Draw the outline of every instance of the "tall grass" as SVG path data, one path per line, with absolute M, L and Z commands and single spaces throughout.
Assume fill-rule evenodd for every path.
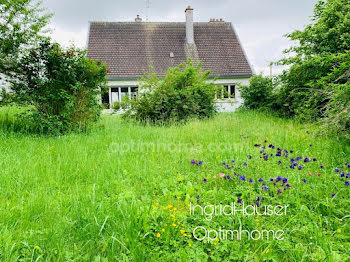
M 0 109 L 0 256 L 3 261 L 192 261 L 253 261 L 271 260 L 278 261 L 350 261 L 349 187 L 344 187 L 333 170 L 350 160 L 350 148 L 344 144 L 331 138 L 317 136 L 313 126 L 305 125 L 255 112 L 241 112 L 233 114 L 221 114 L 210 120 L 192 121 L 186 125 L 159 127 L 124 122 L 118 116 L 103 116 L 98 127 L 88 134 L 74 134 L 58 137 L 38 136 L 23 132 L 27 124 L 18 124 L 11 114 L 4 109 Z M 220 163 L 234 159 L 242 164 L 247 159 L 247 155 L 254 155 L 246 170 L 237 170 L 256 180 L 261 177 L 266 180 L 279 174 L 288 176 L 293 186 L 288 192 L 275 201 L 291 205 L 290 215 L 279 218 L 264 218 L 259 226 L 279 226 L 287 229 L 287 239 L 281 242 L 271 241 L 257 241 L 225 242 L 217 246 L 174 236 L 169 242 L 162 242 L 163 233 L 158 239 L 156 235 L 162 225 L 160 206 L 175 205 L 187 230 L 193 229 L 200 221 L 188 216 L 186 208 L 189 201 L 196 201 L 197 194 L 206 203 L 235 200 L 239 190 L 249 200 L 249 195 L 242 191 L 245 187 L 237 180 L 237 184 L 203 182 L 203 178 L 209 178 L 221 171 L 228 173 Z M 260 159 L 253 145 L 265 140 L 284 148 L 292 149 L 299 154 L 317 156 L 317 166 L 322 163 L 325 167 L 321 177 L 307 177 L 306 172 L 300 173 L 282 169 L 277 165 L 268 165 Z M 203 166 L 192 166 L 190 159 L 203 160 Z M 301 176 L 309 179 L 307 184 L 301 183 Z M 216 223 L 231 223 L 219 218 Z M 254 223 L 253 218 L 244 218 L 250 223 Z M 333 193 L 338 195 L 331 199 Z

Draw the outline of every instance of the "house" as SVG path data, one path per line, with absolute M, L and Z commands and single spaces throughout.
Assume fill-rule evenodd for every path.
M 242 101 L 237 83 L 247 84 L 253 72 L 241 44 L 231 23 L 216 19 L 212 19 L 208 22 L 193 22 L 193 9 L 189 5 L 185 10 L 186 22 L 143 22 L 139 15 L 134 22 L 90 22 L 88 42 L 88 57 L 94 60 L 99 60 L 108 65 L 108 82 L 109 92 L 102 97 L 103 102 L 113 106 L 115 102 L 121 102 L 124 96 L 136 97 L 138 93 L 139 80 L 148 71 L 151 63 L 158 77 L 164 77 L 169 67 L 175 66 L 186 61 L 190 58 L 196 63 L 201 61 L 205 70 L 212 70 L 211 78 L 216 77 L 215 84 L 222 86 L 227 91 L 216 94 L 216 102 L 219 111 L 232 111 L 240 105 Z

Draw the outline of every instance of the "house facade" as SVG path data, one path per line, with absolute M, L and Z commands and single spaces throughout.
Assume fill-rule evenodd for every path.
M 108 65 L 108 93 L 102 97 L 102 101 L 112 107 L 123 100 L 123 97 L 133 98 L 138 96 L 139 79 L 148 71 L 151 65 L 159 78 L 164 77 L 169 67 L 177 66 L 191 58 L 194 63 L 203 62 L 203 70 L 211 70 L 210 80 L 223 87 L 222 92 L 216 93 L 216 103 L 219 111 L 234 111 L 242 102 L 237 84 L 248 84 L 253 72 L 232 24 L 222 20 L 212 19 L 208 22 L 193 22 L 193 10 L 190 6 L 185 10 L 186 22 L 143 22 L 138 15 L 134 22 L 90 22 L 88 42 L 88 57 L 94 60 L 99 60 Z

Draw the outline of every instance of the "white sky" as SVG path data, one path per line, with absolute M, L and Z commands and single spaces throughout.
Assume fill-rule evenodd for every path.
M 317 0 L 169 0 L 150 0 L 149 21 L 185 21 L 184 11 L 189 2 L 194 9 L 194 22 L 205 22 L 212 18 L 222 18 L 228 22 L 232 22 L 247 54 L 248 58 L 256 73 L 270 74 L 269 63 L 275 61 L 282 57 L 282 51 L 292 44 L 283 35 L 297 29 L 301 29 L 310 22 L 310 17 L 313 12 L 313 7 Z M 78 47 L 87 47 L 88 21 L 133 21 L 138 13 L 145 21 L 146 11 L 146 0 L 130 0 L 126 1 L 114 0 L 43 0 L 43 5 L 49 12 L 53 12 L 54 16 L 51 21 L 52 35 L 53 39 L 66 46 L 73 43 Z M 273 73 L 280 73 L 282 68 L 273 67 Z

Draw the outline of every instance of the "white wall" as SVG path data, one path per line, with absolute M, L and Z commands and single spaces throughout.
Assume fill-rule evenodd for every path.
M 240 94 L 240 90 L 237 84 L 245 85 L 249 85 L 249 78 L 238 78 L 236 79 L 219 79 L 215 81 L 216 86 L 217 85 L 230 85 L 234 84 L 236 85 L 235 90 L 235 98 L 233 99 L 218 99 L 216 100 L 216 104 L 218 112 L 233 112 L 240 107 L 243 103 L 243 99 L 242 99 Z

